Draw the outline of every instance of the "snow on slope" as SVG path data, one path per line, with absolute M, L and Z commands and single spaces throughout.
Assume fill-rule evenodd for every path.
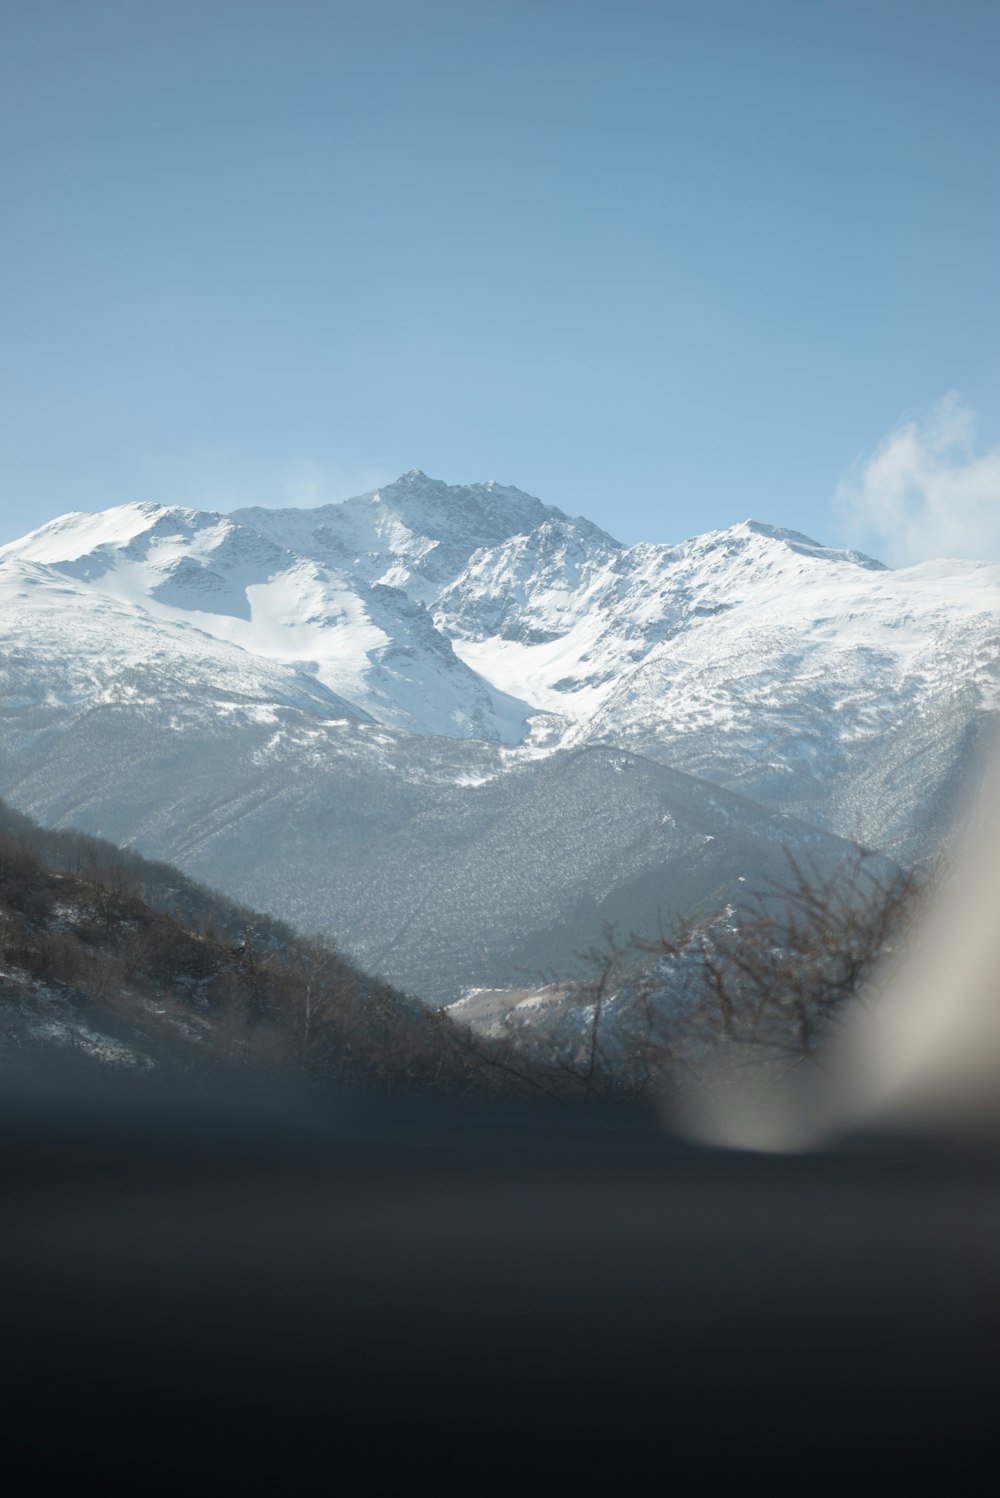
M 415 732 L 515 742 L 524 734 L 529 708 L 483 681 L 456 656 L 448 640 L 436 629 L 424 605 L 384 578 L 367 577 L 344 558 L 305 555 L 230 517 L 140 503 L 95 515 L 70 514 L 0 550 L 0 571 L 18 557 L 85 584 L 102 596 L 139 607 L 155 618 L 170 622 L 186 621 L 261 658 L 293 663 L 335 694 L 348 698 L 358 711 Z M 294 514 L 284 529 L 295 535 Z
M 573 968 L 576 954 L 599 938 L 603 920 L 654 934 L 659 923 L 737 903 L 752 880 L 787 875 L 786 849 L 828 871 L 850 855 L 848 845 L 706 783 L 614 749 L 565 749 L 537 759 L 485 742 L 413 735 L 345 717 L 286 670 L 175 626 L 169 638 L 125 606 L 76 590 L 56 625 L 49 601 L 39 612 L 23 595 L 0 623 L 0 795 L 50 825 L 69 824 L 170 861 L 229 895 L 329 935 L 367 966 L 428 999 L 445 1002 L 471 986 L 491 986 Z M 110 630 L 119 650 L 106 651 Z
M 517 489 L 492 483 L 449 486 L 413 469 L 392 484 L 344 502 L 311 509 L 270 510 L 255 508 L 234 511 L 231 518 L 332 567 L 348 570 L 366 580 L 402 588 L 425 604 L 433 602 L 442 588 L 453 581 L 476 551 L 500 545 L 515 536 L 527 536 L 552 520 L 574 526 L 594 544 L 618 544 L 585 519 L 570 521 L 562 512 Z
M 688 634 L 709 619 L 715 635 L 720 617 L 743 602 L 759 609 L 763 586 L 776 594 L 785 613 L 795 609 L 794 586 L 813 563 L 824 574 L 845 564 L 853 570 L 880 571 L 881 565 L 859 555 L 821 548 L 799 536 L 748 522 L 724 532 L 712 533 L 677 546 L 642 544 L 631 547 L 584 545 L 568 526 L 548 524 L 530 537 L 519 537 L 492 551 L 477 553 L 462 576 L 438 596 L 435 618 L 456 642 L 463 657 L 485 661 L 495 679 L 517 680 L 532 700 L 579 719 L 587 719 L 628 672 L 665 641 Z
M 224 516 L 146 504 L 64 517 L 0 551 L 0 592 L 29 562 L 53 590 L 75 586 L 145 622 L 146 640 L 187 627 L 204 651 L 210 636 L 249 668 L 282 667 L 306 696 L 340 698 L 343 712 L 411 733 L 509 745 L 505 766 L 562 749 L 611 742 L 832 830 L 915 858 L 934 847 L 1000 703 L 1000 567 L 981 563 L 938 563 L 893 573 L 863 555 L 824 547 L 804 536 L 751 521 L 677 545 L 623 546 L 605 533 L 513 488 L 493 484 L 446 486 L 414 470 L 379 491 L 313 510 L 243 510 Z M 483 772 L 475 765 L 454 772 L 477 783 Z
M 154 667 L 158 678 L 176 682 L 193 701 L 206 709 L 244 702 L 269 703 L 329 719 L 372 721 L 369 717 L 293 664 L 271 661 L 203 632 L 184 619 L 160 620 L 138 604 L 97 593 L 85 584 L 53 574 L 50 569 L 17 559 L 0 568 L 0 613 L 5 671 L 21 671 L 15 682 L 34 702 L 86 710 L 106 702 L 139 700 L 144 688 L 144 674 Z M 9 715 L 15 702 L 8 689 L 1 706 Z
M 439 597 L 434 618 L 468 664 L 506 690 L 564 718 L 562 743 L 615 742 L 836 830 L 908 856 L 925 852 L 946 822 L 974 737 L 998 705 L 1000 650 L 1000 566 L 985 563 L 941 562 L 894 572 L 857 553 L 824 548 L 796 533 L 749 522 L 675 546 L 584 549 L 554 526 L 475 556 L 463 575 Z

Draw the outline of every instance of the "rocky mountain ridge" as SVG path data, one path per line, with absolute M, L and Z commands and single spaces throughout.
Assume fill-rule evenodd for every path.
M 742 881 L 774 876 L 783 850 L 835 863 L 853 837 L 906 861 L 933 852 L 996 722 L 1000 688 L 1000 567 L 951 561 L 893 572 L 872 559 L 752 521 L 676 545 L 623 545 L 596 527 L 502 485 L 445 486 L 415 471 L 376 492 L 318 510 L 240 510 L 226 516 L 145 504 L 63 517 L 0 550 L 0 791 L 24 811 L 126 842 L 310 929 L 327 929 L 363 962 L 441 1001 L 476 983 L 523 981 L 568 960 L 603 919 L 688 912 L 738 901 Z
M 379 491 L 313 510 L 237 510 L 226 516 L 138 503 L 95 515 L 69 514 L 0 550 L 0 575 L 6 591 L 27 585 L 23 563 L 45 570 L 35 575 L 141 611 L 153 621 L 190 627 L 292 673 L 318 699 L 333 694 L 346 716 L 424 735 L 524 746 L 532 753 L 597 742 L 618 744 L 820 825 L 911 857 L 926 852 L 951 807 L 970 746 L 994 718 L 1000 697 L 1000 566 L 946 561 L 894 572 L 860 553 L 825 547 L 800 534 L 751 521 L 675 545 L 644 543 L 628 548 L 581 517 L 574 519 L 516 489 L 493 484 L 447 486 L 413 470 Z

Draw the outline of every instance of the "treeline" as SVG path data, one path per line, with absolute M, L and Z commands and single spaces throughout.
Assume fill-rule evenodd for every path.
M 64 1034 L 95 1026 L 127 1047 L 137 1062 L 201 1079 L 254 1068 L 318 1087 L 451 1097 L 516 1095 L 635 1100 L 689 1082 L 724 1059 L 781 1069 L 819 1059 L 831 1029 L 913 916 L 919 889 L 915 878 L 862 851 L 835 879 L 821 879 L 793 865 L 790 885 L 762 899 L 759 917 L 735 923 L 726 912 L 707 924 L 668 933 L 654 943 L 619 942 L 612 931 L 591 955 L 592 979 L 565 988 L 561 1000 L 527 1022 L 515 1009 L 507 1026 L 487 1036 L 371 977 L 329 943 L 210 891 L 170 866 L 70 829 L 44 829 L 0 802 L 0 946 L 8 1039 L 23 1053 L 40 1027 L 12 1023 L 18 1010 L 56 997 L 70 1020 Z
M 16 1033 L 15 1050 L 29 1049 L 26 1027 L 13 1025 L 13 1010 L 46 988 L 71 1017 L 129 1046 L 139 1062 L 214 1081 L 221 1073 L 248 1068 L 325 1087 L 446 1096 L 553 1093 L 556 1080 L 512 1042 L 486 1040 L 365 972 L 324 939 L 302 936 L 287 924 L 211 892 L 170 866 L 71 829 L 44 829 L 0 802 L 0 953 L 8 1037 Z
M 534 1059 L 600 1093 L 627 1087 L 636 1093 L 699 1085 L 707 1078 L 751 1072 L 765 1085 L 795 1067 L 822 1068 L 831 1042 L 861 994 L 875 995 L 880 966 L 906 939 L 932 875 L 904 869 L 859 846 L 834 873 L 804 867 L 789 855 L 787 879 L 758 892 L 739 917 L 729 908 L 709 920 L 680 925 L 652 940 L 631 937 L 623 943 L 610 928 L 588 955 L 591 975 L 527 1023 L 514 1010 L 502 1032 L 508 1040 L 526 1043 Z

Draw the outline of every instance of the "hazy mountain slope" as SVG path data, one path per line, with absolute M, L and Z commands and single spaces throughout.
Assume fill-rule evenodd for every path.
M 930 851 L 998 707 L 1000 567 L 946 562 L 892 573 L 873 560 L 752 521 L 675 546 L 623 546 L 593 526 L 500 485 L 444 486 L 415 471 L 377 492 L 319 510 L 241 511 L 229 517 L 143 504 L 63 517 L 0 552 L 0 787 L 20 808 L 134 844 L 241 898 L 333 934 L 364 962 L 435 998 L 566 964 L 608 917 L 627 927 L 737 898 L 742 885 L 781 873 L 781 844 L 836 861 L 841 832 L 910 858 Z
M 483 743 L 408 735 L 350 717 L 343 704 L 294 672 L 177 625 L 165 624 L 64 580 L 55 598 L 51 573 L 19 563 L 23 576 L 3 615 L 0 654 L 0 792 L 46 823 L 65 822 L 170 861 L 226 893 L 331 935 L 367 965 L 429 997 L 449 998 L 466 984 L 493 983 L 567 963 L 598 934 L 602 917 L 638 927 L 738 898 L 742 876 L 757 879 L 784 871 L 784 845 L 827 862 L 842 856 L 842 844 L 709 785 L 616 750 L 580 748 L 537 757 Z
M 471 1043 L 440 1015 L 364 973 L 329 944 L 303 937 L 285 923 L 231 902 L 169 866 L 73 831 L 44 829 L 0 801 L 0 1057 L 5 1101 L 31 1083 L 79 1086 L 92 1068 L 133 1071 L 147 1079 L 132 1101 L 146 1097 L 150 1074 L 168 1088 L 183 1082 L 186 1097 L 219 1100 L 237 1086 L 255 1096 L 292 1088 L 302 1097 L 332 1088 L 341 1104 L 350 1095 L 445 1096 L 517 1092 L 518 1067 L 493 1065 L 497 1050 Z M 103 1076 L 93 1098 L 105 1096 Z

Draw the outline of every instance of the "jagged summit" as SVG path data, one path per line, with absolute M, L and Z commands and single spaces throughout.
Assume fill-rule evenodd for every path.
M 357 510 L 372 503 L 394 510 L 427 533 L 437 531 L 443 525 L 450 529 L 449 539 L 457 542 L 462 532 L 476 533 L 481 541 L 496 540 L 507 535 L 528 533 L 549 518 L 568 521 L 569 517 L 556 506 L 549 505 L 515 486 L 505 485 L 493 480 L 469 484 L 451 484 L 429 477 L 420 469 L 412 469 L 392 482 L 368 493 L 343 502 L 344 510 Z M 577 523 L 595 530 L 588 521 L 578 519 Z
M 139 846 L 313 929 L 325 927 L 374 969 L 444 1003 L 461 989 L 537 976 L 590 946 L 605 919 L 624 929 L 739 901 L 746 877 L 780 878 L 787 850 L 803 861 L 842 858 L 844 836 L 911 860 L 936 847 L 977 747 L 1000 717 L 1000 566 L 952 563 L 897 570 L 754 519 L 675 544 L 623 545 L 598 527 L 498 481 L 451 486 L 414 469 L 370 493 L 314 509 L 238 509 L 226 515 L 146 502 L 63 516 L 0 551 L 0 790 L 24 810 Z
M 662 557 L 708 556 L 729 557 L 741 556 L 750 565 L 772 565 L 776 559 L 809 558 L 824 564 L 844 563 L 874 571 L 887 571 L 885 564 L 859 551 L 828 546 L 801 532 L 769 524 L 753 518 L 748 518 L 721 529 L 701 533 L 678 543 L 640 543 L 632 550 Z
M 714 534 L 752 537 L 756 536 L 782 543 L 792 551 L 826 561 L 843 561 L 874 570 L 884 571 L 889 570 L 884 563 L 856 550 L 829 547 L 796 530 L 771 525 L 753 518 L 748 518 L 725 531 Z
M 930 807 L 972 727 L 997 701 L 999 568 L 960 563 L 890 571 L 873 559 L 752 518 L 675 544 L 623 545 L 598 527 L 498 481 L 451 486 L 415 468 L 373 491 L 315 509 L 249 507 L 223 514 L 141 502 L 99 512 L 66 514 L 0 550 L 0 599 L 15 615 L 28 588 L 36 620 L 45 616 L 46 597 L 55 625 L 72 595 L 77 622 L 93 613 L 95 637 L 115 619 L 143 620 L 143 642 L 195 630 L 206 656 L 224 646 L 209 675 L 221 680 L 238 650 L 265 664 L 291 668 L 305 693 L 402 732 L 550 752 L 556 745 L 618 744 L 875 843 L 911 816 L 913 764 L 921 768 L 923 801 Z M 72 659 L 76 644 L 70 631 L 57 647 Z

